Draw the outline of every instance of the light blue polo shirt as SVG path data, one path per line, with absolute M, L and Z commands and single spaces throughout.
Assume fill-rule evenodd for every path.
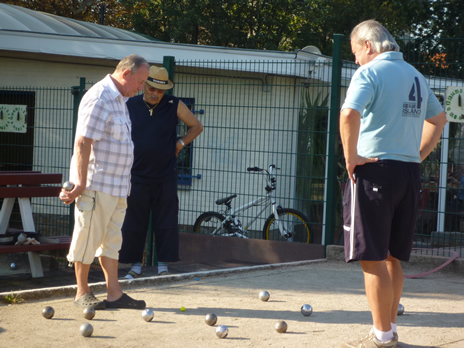
M 429 87 L 424 77 L 412 66 L 404 61 L 402 52 L 384 52 L 368 63 L 360 67 L 353 75 L 342 110 L 348 108 L 357 110 L 361 115 L 360 131 L 357 148 L 359 155 L 365 157 L 375 157 L 410 162 L 421 162 L 419 151 L 424 120 L 437 115 L 444 109 Z

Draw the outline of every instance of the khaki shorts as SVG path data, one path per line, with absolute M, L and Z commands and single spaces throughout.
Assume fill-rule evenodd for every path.
M 119 256 L 118 254 L 122 243 L 122 236 L 121 229 L 124 219 L 127 206 L 126 199 L 110 195 L 97 191 L 86 190 L 76 199 L 75 206 L 75 221 L 73 234 L 69 252 L 67 258 L 69 262 L 80 262 L 84 264 L 91 264 L 95 257 L 100 257 L 102 256 L 117 260 Z

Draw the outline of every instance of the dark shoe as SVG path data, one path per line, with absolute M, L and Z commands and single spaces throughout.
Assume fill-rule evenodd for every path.
M 131 309 L 145 309 L 146 305 L 145 301 L 141 300 L 137 300 L 133 299 L 129 296 L 127 294 L 123 293 L 123 294 L 118 300 L 114 301 L 109 301 L 105 300 L 106 308 L 112 308 Z
M 98 299 L 90 292 L 79 298 L 74 300 L 74 305 L 78 307 L 85 308 L 93 308 L 96 310 L 101 310 L 106 308 L 105 302 Z

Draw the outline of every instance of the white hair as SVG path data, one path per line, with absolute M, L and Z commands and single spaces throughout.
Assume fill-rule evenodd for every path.
M 398 45 L 386 28 L 384 27 L 378 22 L 374 20 L 367 20 L 357 25 L 352 31 L 350 37 L 351 39 L 359 44 L 361 44 L 366 41 L 370 42 L 373 48 L 374 52 L 381 53 L 391 51 L 399 51 L 400 49 Z
M 116 71 L 123 71 L 127 69 L 131 71 L 132 74 L 136 73 L 141 66 L 143 65 L 150 69 L 150 67 L 148 63 L 144 58 L 139 56 L 135 54 L 132 54 L 122 59 L 118 64 L 115 70 Z

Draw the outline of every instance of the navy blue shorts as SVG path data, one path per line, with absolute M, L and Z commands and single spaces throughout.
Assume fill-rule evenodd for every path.
M 372 261 L 378 261 L 385 260 L 389 254 L 393 257 L 403 261 L 409 261 L 415 232 L 417 211 L 419 206 L 420 188 L 420 164 L 390 160 L 382 160 L 377 162 L 355 167 L 355 174 L 356 183 L 348 181 L 344 192 L 343 201 L 344 232 L 345 242 L 345 258 L 346 262 L 361 260 Z

